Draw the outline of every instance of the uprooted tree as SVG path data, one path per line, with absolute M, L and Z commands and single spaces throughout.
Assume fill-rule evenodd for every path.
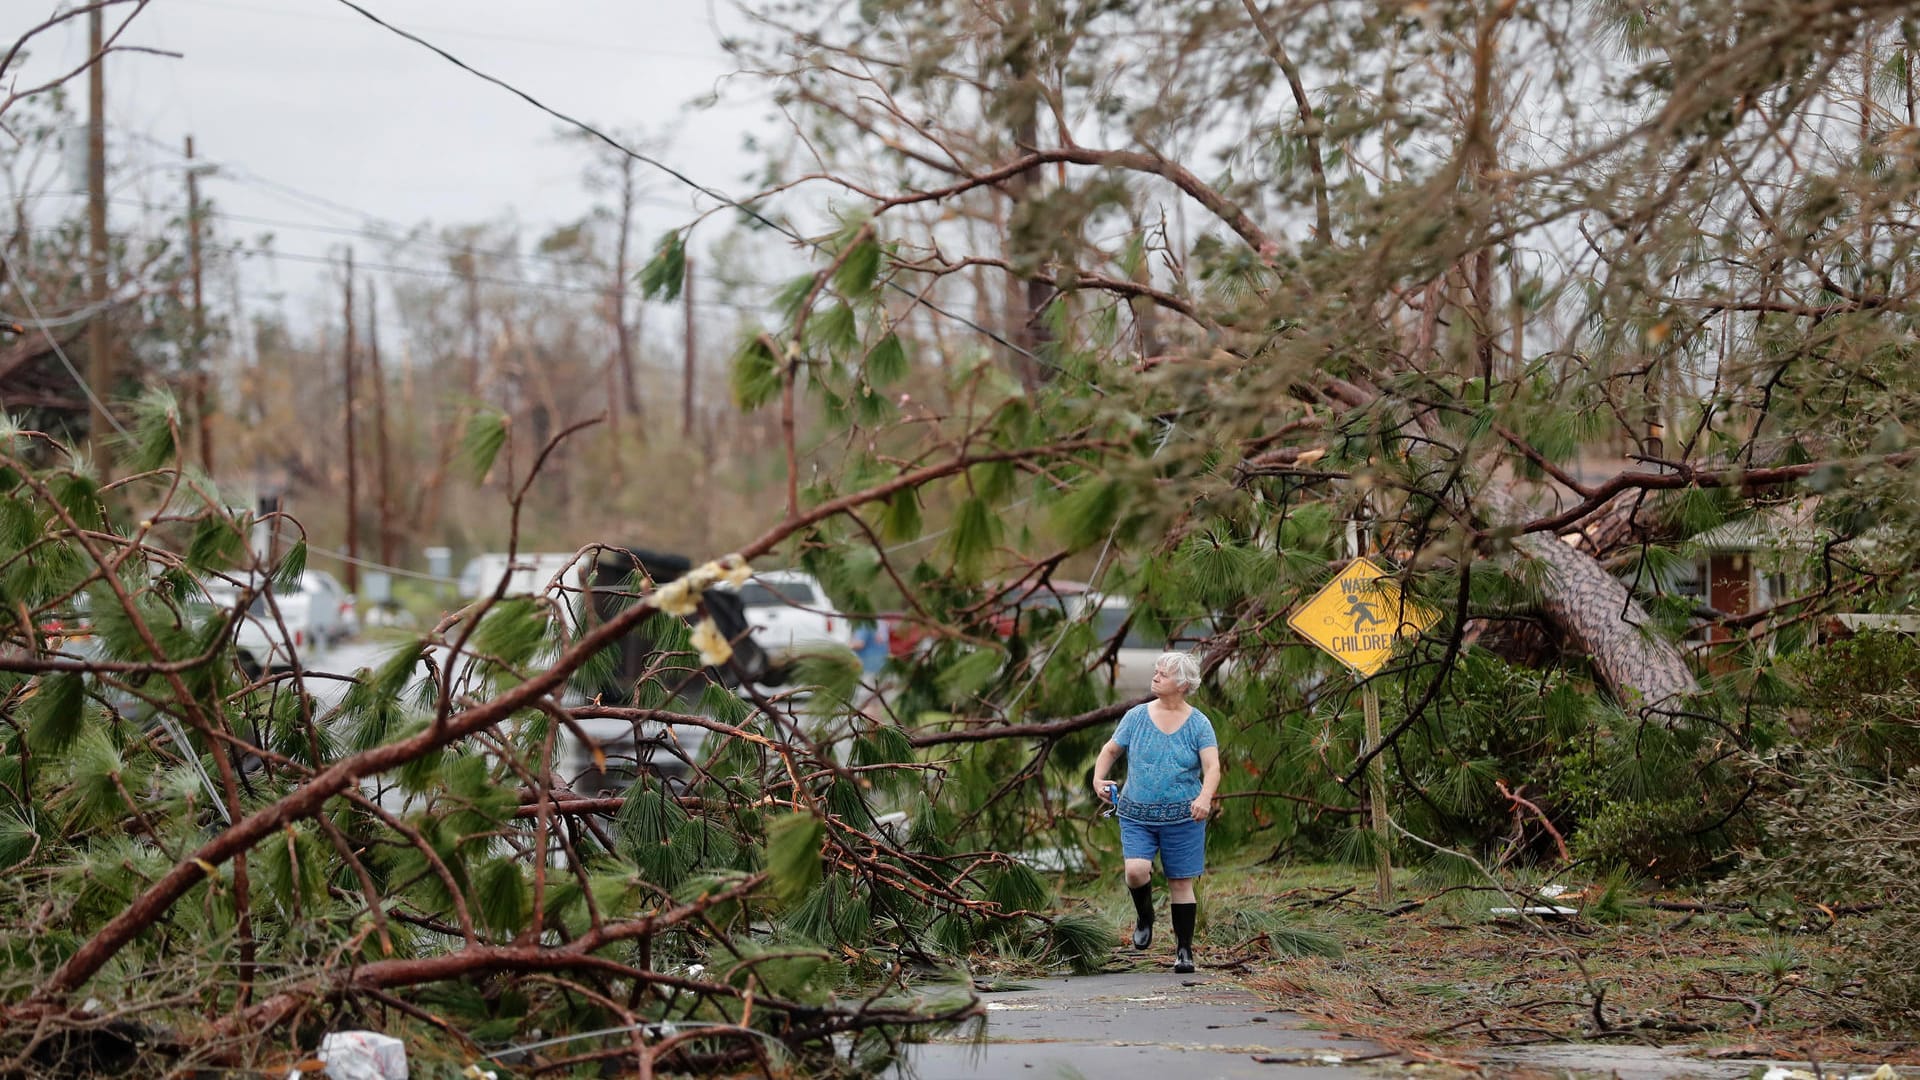
M 337 709 L 318 710 L 291 672 L 244 681 L 229 661 L 235 619 L 194 599 L 210 576 L 250 591 L 301 566 L 301 547 L 263 559 L 207 480 L 170 466 L 177 419 L 156 399 L 123 457 L 141 470 L 103 490 L 81 455 L 31 431 L 8 431 L 0 518 L 8 933 L 7 1048 L 25 1062 L 70 1052 L 83 1031 L 185 1062 L 247 1060 L 344 1013 L 436 1026 L 471 1059 L 540 1031 L 624 1030 L 546 1059 L 686 1066 L 775 1055 L 880 1057 L 903 1026 L 963 1018 L 968 995 L 933 996 L 924 977 L 985 948 L 1097 964 L 1111 928 L 1055 912 L 1046 884 L 1007 852 L 1044 845 L 1061 861 L 1100 842 L 1082 779 L 1101 732 L 1137 688 L 1102 683 L 1130 639 L 1197 641 L 1232 753 L 1216 839 L 1322 853 L 1365 842 L 1347 786 L 1362 768 L 1349 683 L 1287 633 L 1284 615 L 1357 548 L 1380 552 L 1450 618 L 1382 677 L 1400 823 L 1432 839 L 1520 852 L 1504 792 L 1523 782 L 1589 854 L 1684 872 L 1721 858 L 1754 788 L 1738 757 L 1780 736 L 1769 654 L 1799 647 L 1826 610 L 1904 604 L 1915 523 L 1903 405 L 1911 394 L 1914 99 L 1905 9 L 1789 0 L 1728 5 L 1263 6 L 1253 1 L 1083 6 L 803 2 L 766 15 L 742 62 L 773 80 L 797 133 L 780 191 L 828 190 L 844 217 L 809 243 L 819 265 L 781 293 L 782 320 L 747 337 L 732 370 L 740 406 L 779 409 L 785 511 L 737 555 L 793 559 L 824 578 L 841 612 L 894 612 L 923 638 L 882 703 L 866 699 L 850 657 L 804 663 L 805 703 L 701 676 L 729 651 L 700 616 L 699 590 L 743 565 L 719 560 L 675 584 L 637 577 L 611 618 L 575 618 L 579 586 L 561 580 L 543 601 L 483 599 L 356 679 Z M 1698 536 L 1794 504 L 1802 555 L 1772 605 L 1717 612 L 1675 588 Z M 709 732 L 691 782 L 583 796 L 555 779 L 554 747 L 603 718 Z M 657 643 L 656 663 L 612 697 L 567 696 L 635 628 Z M 1067 601 L 1070 577 L 1132 602 L 1117 625 Z M 686 237 L 671 237 L 642 278 L 659 293 L 682 279 Z M 83 596 L 95 637 L 84 647 L 43 632 Z M 484 472 L 508 433 L 482 418 L 470 446 Z M 538 467 L 512 479 L 519 507 Z

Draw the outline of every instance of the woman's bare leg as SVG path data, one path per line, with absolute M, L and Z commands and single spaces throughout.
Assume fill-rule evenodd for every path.
M 1147 884 L 1151 881 L 1153 863 L 1151 859 L 1142 859 L 1126 858 L 1124 862 L 1125 881 L 1130 890 Z M 1188 895 L 1191 896 L 1192 883 L 1190 878 L 1187 882 Z
M 1169 879 L 1168 883 L 1170 902 L 1175 903 L 1191 904 L 1196 902 L 1195 893 L 1195 886 L 1196 878 L 1184 878 L 1180 879 Z M 1129 879 L 1131 883 L 1131 867 L 1133 860 L 1128 860 Z

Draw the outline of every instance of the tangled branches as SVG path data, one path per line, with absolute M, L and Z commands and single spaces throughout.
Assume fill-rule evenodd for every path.
M 103 488 L 60 446 L 36 432 L 11 432 L 0 454 L 8 489 L 0 519 L 0 585 L 8 599 L 0 658 L 0 860 L 8 869 L 0 1040 L 12 1069 L 131 1055 L 142 1067 L 274 1063 L 317 1024 L 377 1011 L 387 1023 L 428 1024 L 475 1061 L 534 1031 L 580 1036 L 514 1058 L 535 1071 L 609 1058 L 640 1070 L 885 1056 L 909 1028 L 967 1020 L 976 1004 L 956 965 L 981 944 L 1040 950 L 1079 967 L 1103 961 L 1111 934 L 1076 918 L 1049 916 L 1050 892 L 1032 871 L 999 853 L 953 850 L 928 813 L 903 822 L 928 769 L 902 730 L 825 691 L 773 700 L 705 664 L 691 628 L 716 601 L 700 594 L 739 559 L 665 583 L 640 570 L 616 589 L 561 585 L 537 599 L 485 597 L 371 667 L 330 683 L 290 666 L 239 662 L 249 622 L 284 633 L 274 597 L 304 570 L 305 543 L 259 552 L 247 544 L 254 523 L 170 463 L 178 419 L 160 399 L 148 402 L 129 459 L 150 469 Z M 762 554 L 804 521 L 773 531 L 743 554 Z M 680 749 L 698 733 L 709 743 L 699 756 Z

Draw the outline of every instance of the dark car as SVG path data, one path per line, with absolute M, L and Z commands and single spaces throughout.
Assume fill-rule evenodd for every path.
M 691 651 L 663 658 L 670 672 L 664 694 L 641 694 L 640 681 L 662 658 L 661 648 L 648 633 L 649 618 L 616 640 L 612 665 L 592 664 L 574 678 L 572 689 L 579 699 L 616 707 L 656 706 L 673 712 L 702 712 L 701 699 L 713 686 L 733 693 L 743 679 L 750 682 L 763 678 L 771 667 L 767 656 L 749 634 L 749 623 L 737 593 L 711 588 L 701 597 L 706 612 L 734 646 L 733 657 L 724 668 L 701 667 Z M 635 723 L 613 718 L 582 718 L 579 726 L 598 743 L 608 765 L 604 771 L 593 762 L 589 747 L 568 746 L 562 772 L 577 792 L 617 790 L 642 771 L 678 778 L 690 771 L 689 759 L 697 758 L 706 730 L 686 724 L 669 729 L 659 723 Z M 682 578 L 693 566 L 686 557 L 636 548 L 606 548 L 597 557 L 579 607 L 582 633 L 612 618 L 633 604 L 645 591 L 639 573 L 658 585 Z

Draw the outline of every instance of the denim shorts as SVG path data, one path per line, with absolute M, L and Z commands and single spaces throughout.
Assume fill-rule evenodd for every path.
M 1191 820 L 1169 823 L 1145 822 L 1123 817 L 1119 819 L 1123 854 L 1125 858 L 1151 860 L 1157 852 L 1160 856 L 1162 871 L 1168 879 L 1197 878 L 1205 872 L 1205 822 Z

